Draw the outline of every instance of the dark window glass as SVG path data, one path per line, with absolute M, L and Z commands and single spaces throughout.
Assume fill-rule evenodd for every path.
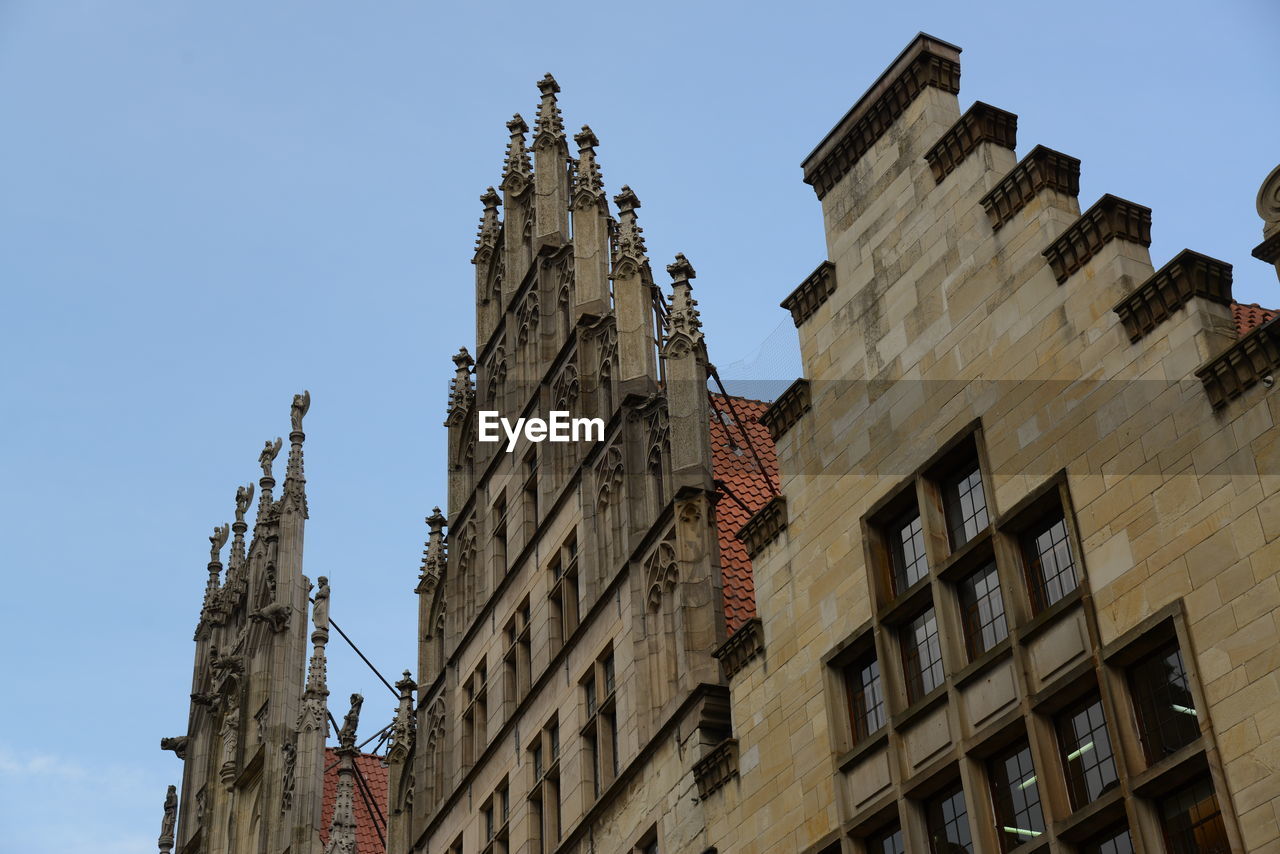
M 1198 719 L 1182 657 L 1176 644 L 1172 644 L 1150 655 L 1133 666 L 1129 672 L 1131 690 L 1145 754 L 1149 763 L 1155 763 L 1198 738 L 1200 733 Z
M 1061 515 L 1046 521 L 1027 532 L 1023 538 L 1023 552 L 1032 602 L 1037 612 L 1049 607 L 1076 589 L 1078 585 L 1078 579 L 1069 543 L 1065 522 Z
M 1099 697 L 1094 696 L 1068 709 L 1057 718 L 1056 726 L 1072 807 L 1078 809 L 1090 803 L 1118 784 L 1117 771 L 1106 725 L 1103 708 Z
M 1160 802 L 1161 819 L 1166 845 L 1170 854 L 1229 854 L 1230 850 L 1219 806 L 1211 784 L 1207 779 L 1193 785 L 1181 788 L 1168 798 Z
M 902 831 L 899 826 L 895 825 L 886 829 L 867 839 L 866 846 L 869 854 L 905 854 L 905 848 Z
M 1080 854 L 1133 854 L 1134 848 L 1127 826 L 1121 825 L 1111 828 L 1081 846 Z
M 966 646 L 971 660 L 978 657 L 1006 638 L 1008 633 L 1003 601 L 995 563 L 990 561 L 986 566 L 962 580 L 959 585 L 959 595 Z
M 934 609 L 930 607 L 908 623 L 901 630 L 901 641 L 905 679 L 909 702 L 915 702 L 942 684 L 944 676 L 939 637 Z
M 926 802 L 925 807 L 926 822 L 932 854 L 956 854 L 973 851 L 963 790 L 958 784 L 954 789 L 947 790 Z
M 895 595 L 902 593 L 928 574 L 928 569 L 921 518 L 917 509 L 913 508 L 890 526 L 889 537 L 890 556 L 892 567 L 892 586 Z
M 973 461 L 944 483 L 943 495 L 952 550 L 958 549 L 989 525 L 987 506 L 980 472 L 977 462 Z
M 885 714 L 878 661 L 873 656 L 849 667 L 845 672 L 846 687 L 853 738 L 856 744 L 877 731 L 885 724 Z
M 1002 851 L 1010 851 L 1023 844 L 1039 838 L 1046 831 L 1038 790 L 1038 783 L 1029 746 L 1024 740 L 988 761 L 988 773 L 996 819 L 996 827 Z

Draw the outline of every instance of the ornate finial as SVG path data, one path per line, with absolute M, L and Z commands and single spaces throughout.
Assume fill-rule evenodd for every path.
M 311 401 L 309 391 L 305 391 L 301 394 L 294 395 L 291 405 L 291 427 L 290 438 L 291 448 L 287 465 L 285 485 L 282 496 L 285 508 L 292 508 L 301 513 L 304 518 L 308 515 L 305 491 L 305 477 L 303 469 L 303 444 L 305 437 L 303 430 L 303 419 L 309 409 Z
M 579 208 L 599 203 L 604 197 L 603 179 L 594 148 L 600 143 L 589 126 L 584 125 L 581 131 L 573 137 L 579 148 L 579 157 L 576 164 L 574 186 L 574 201 Z
M 423 556 L 421 579 L 432 584 L 438 582 L 446 565 L 446 557 L 443 531 L 446 521 L 438 506 L 433 508 L 432 515 L 426 517 L 425 521 L 429 527 L 429 534 Z
M 532 164 L 525 142 L 525 136 L 529 127 L 518 113 L 507 124 L 510 135 L 504 166 L 502 188 L 515 195 L 519 195 L 530 185 L 532 174 Z
M 613 277 L 618 278 L 626 278 L 646 268 L 648 263 L 642 229 L 637 223 L 635 211 L 641 207 L 641 203 L 629 186 L 624 185 L 614 199 L 620 213 L 620 218 L 616 234 L 614 249 L 614 266 Z
M 403 670 L 402 679 L 395 683 L 395 687 L 400 693 L 402 697 L 414 690 L 416 686 L 416 681 L 412 678 L 411 671 L 407 670 Z
M 674 262 L 666 268 L 674 280 L 672 302 L 666 318 L 662 356 L 669 358 L 684 357 L 692 348 L 701 346 L 704 338 L 701 328 L 700 313 L 697 309 L 697 301 L 692 297 L 690 280 L 696 277 L 695 270 L 683 254 L 677 253 Z
M 340 745 L 340 749 L 354 751 L 360 712 L 364 697 L 358 693 L 353 693 L 350 697 L 350 708 L 345 717 L 338 735 Z
M 557 104 L 556 95 L 561 89 L 552 75 L 548 73 L 539 81 L 538 86 L 541 93 L 541 100 L 535 127 L 535 134 L 533 145 L 535 149 L 563 142 L 565 134 L 561 112 Z
M 455 376 L 450 380 L 448 407 L 448 423 L 452 423 L 462 414 L 470 409 L 475 399 L 475 388 L 471 372 L 474 362 L 466 347 L 461 347 L 458 353 L 452 357 L 455 367 Z
M 178 801 L 176 786 L 169 784 L 163 806 L 163 815 L 160 833 L 158 840 L 158 846 L 160 854 L 170 854 L 175 842 L 175 831 Z
M 500 229 L 498 210 L 501 200 L 494 187 L 490 186 L 480 198 L 484 206 L 476 242 L 476 253 L 472 263 L 477 263 L 487 259 L 488 255 L 496 248 Z
M 406 760 L 413 746 L 415 731 L 415 719 L 412 708 L 412 694 L 416 684 L 409 671 L 405 669 L 402 679 L 395 684 L 399 697 L 396 714 L 391 730 L 387 758 L 389 763 L 400 763 Z

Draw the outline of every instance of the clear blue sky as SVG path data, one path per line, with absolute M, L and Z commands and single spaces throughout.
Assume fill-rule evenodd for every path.
M 185 729 L 192 649 L 211 527 L 230 519 L 235 487 L 253 477 L 263 439 L 287 434 L 290 395 L 309 387 L 307 465 L 311 507 L 305 571 L 333 579 L 333 616 L 391 677 L 415 663 L 414 586 L 427 512 L 444 498 L 442 419 L 452 351 L 472 341 L 472 245 L 484 186 L 497 183 L 511 113 L 533 118 L 539 76 L 555 73 L 568 128 L 593 125 L 609 192 L 628 182 L 645 203 L 640 215 L 655 263 L 683 250 L 694 264 L 713 360 L 742 376 L 784 379 L 795 373 L 794 332 L 778 303 L 824 256 L 819 207 L 797 164 L 919 29 L 963 46 L 963 106 L 980 99 L 1019 114 L 1020 153 L 1041 142 L 1083 159 L 1082 205 L 1108 191 L 1153 207 L 1156 264 L 1187 246 L 1236 264 L 1237 298 L 1280 305 L 1273 271 L 1248 256 L 1261 237 L 1253 196 L 1280 156 L 1278 10 L 1273 2 L 1171 3 L 973 4 L 507 3 L 107 0 L 0 0 L 0 241 L 4 571 L 0 615 L 5 695 L 0 728 L 0 851 L 78 854 L 153 850 L 165 786 L 180 779 L 179 762 L 156 743 Z M 334 641 L 333 696 L 364 691 L 367 732 L 391 716 L 392 697 Z

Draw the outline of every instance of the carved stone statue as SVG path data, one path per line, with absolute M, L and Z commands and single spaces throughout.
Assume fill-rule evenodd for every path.
M 237 754 L 239 734 L 240 715 L 238 706 L 232 705 L 224 717 L 220 735 L 222 742 L 220 778 L 223 783 L 229 787 L 233 784 L 237 769 Z
M 291 407 L 291 424 L 292 432 L 302 432 L 303 419 L 309 409 L 310 401 L 309 390 L 294 396 Z
M 173 850 L 177 808 L 177 795 L 176 786 L 170 785 L 168 787 L 163 809 L 164 813 L 158 843 L 159 851 L 165 854 Z
M 355 693 L 350 697 L 351 707 L 345 717 L 338 735 L 340 745 L 345 748 L 354 748 L 360 712 L 363 701 L 362 695 Z
M 220 562 L 220 551 L 227 541 L 230 534 L 230 527 L 227 523 L 219 527 L 215 527 L 213 533 L 209 539 L 211 544 L 210 563 L 216 563 Z
M 189 735 L 184 735 L 177 737 L 162 737 L 160 741 L 160 746 L 162 750 L 173 751 L 179 759 L 185 759 L 186 752 L 189 744 Z
M 237 522 L 243 522 L 247 511 L 252 502 L 254 491 L 254 486 L 252 482 L 246 486 L 238 487 L 236 492 L 235 503 L 236 508 L 235 515 Z
M 317 580 L 318 586 L 314 599 L 312 618 L 315 629 L 327 632 L 329 627 L 329 604 L 330 590 L 327 577 L 321 575 Z
M 282 447 L 283 443 L 282 439 L 278 437 L 274 443 L 269 440 L 265 442 L 264 448 L 259 458 L 259 463 L 262 469 L 264 478 L 268 479 L 272 478 L 272 464 Z

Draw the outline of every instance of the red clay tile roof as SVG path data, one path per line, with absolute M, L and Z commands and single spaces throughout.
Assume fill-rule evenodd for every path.
M 377 831 L 381 830 L 384 838 L 386 831 L 385 822 L 372 813 L 361 793 L 361 789 L 357 781 L 354 799 L 356 820 L 357 854 L 385 854 L 386 847 Z M 368 784 L 376 807 L 384 820 L 388 814 L 388 772 L 379 756 L 361 753 L 356 760 L 357 769 Z M 326 748 L 322 814 L 320 830 L 322 845 L 327 844 L 335 805 L 338 776 L 338 757 L 334 748 Z
M 726 625 L 730 636 L 746 621 L 756 616 L 755 591 L 750 558 L 736 534 L 752 515 L 773 497 L 768 483 L 778 486 L 778 469 L 775 446 L 769 432 L 758 419 L 768 407 L 768 403 L 736 397 L 732 399 L 734 409 L 743 423 L 736 422 L 724 395 L 713 395 L 710 431 L 714 479 L 723 482 L 722 496 L 716 507 Z M 765 470 L 760 470 L 748 444 L 748 438 Z
M 1255 328 L 1269 321 L 1277 315 L 1276 310 L 1264 308 L 1255 303 L 1247 304 L 1232 302 L 1231 307 L 1233 317 L 1238 333 L 1238 337 L 1242 337 Z

